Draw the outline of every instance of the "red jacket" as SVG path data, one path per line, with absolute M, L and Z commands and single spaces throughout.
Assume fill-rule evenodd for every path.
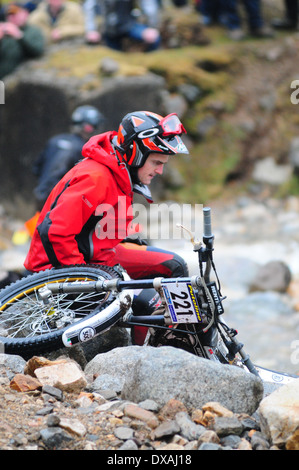
M 125 165 L 119 164 L 110 141 L 117 134 L 113 132 L 107 132 L 93 137 L 83 147 L 82 154 L 85 158 L 68 172 L 53 189 L 43 208 L 34 233 L 29 251 L 24 264 L 25 268 L 30 271 L 37 271 L 55 266 L 90 263 L 97 263 L 113 265 L 114 247 L 125 238 L 130 230 L 133 217 L 132 208 L 133 190 L 130 176 Z

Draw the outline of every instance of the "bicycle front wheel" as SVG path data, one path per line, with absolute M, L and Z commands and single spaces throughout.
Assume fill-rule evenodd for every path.
M 82 322 L 88 318 L 104 310 L 115 300 L 111 292 L 71 293 L 73 294 L 59 293 L 52 295 L 50 305 L 43 301 L 39 295 L 39 289 L 51 283 L 60 282 L 66 283 L 70 282 L 107 280 L 122 277 L 115 269 L 101 265 L 97 266 L 80 265 L 50 269 L 29 275 L 6 287 L 0 293 L 0 345 L 5 353 L 20 355 L 26 359 L 34 355 L 56 350 L 63 347 L 62 334 L 74 323 Z M 115 310 L 109 320 L 109 324 L 102 325 L 104 330 L 113 325 L 118 319 L 120 315 L 119 310 Z

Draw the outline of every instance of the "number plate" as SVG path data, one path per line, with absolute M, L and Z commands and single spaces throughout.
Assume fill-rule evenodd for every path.
M 184 281 L 174 280 L 172 281 L 162 282 L 162 287 L 164 295 L 173 323 L 202 323 L 202 318 L 199 306 L 191 283 L 187 283 Z

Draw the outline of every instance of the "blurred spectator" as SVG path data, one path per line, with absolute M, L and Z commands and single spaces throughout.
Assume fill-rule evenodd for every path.
M 84 6 L 86 18 L 86 40 L 89 42 L 98 42 L 102 39 L 97 26 L 96 16 L 98 7 L 100 12 L 102 21 L 103 34 L 102 38 L 108 47 L 118 50 L 123 50 L 123 40 L 127 38 L 145 45 L 147 51 L 153 50 L 158 48 L 160 43 L 159 22 L 159 17 L 160 7 L 159 0 L 138 0 L 137 4 L 139 8 L 135 8 L 135 2 L 132 0 L 86 0 Z
M 67 39 L 78 37 L 84 37 L 85 28 L 84 25 L 84 11 L 80 4 L 73 1 L 63 0 L 43 0 L 31 14 L 29 20 L 30 24 L 38 26 L 41 28 L 49 42 L 56 42 Z
M 173 2 L 174 6 L 179 7 L 187 6 L 189 2 L 189 0 L 172 0 L 172 4 Z M 161 0 L 159 0 L 158 1 L 161 5 Z
M 83 3 L 83 7 L 85 18 L 85 38 L 87 42 L 91 44 L 93 43 L 95 44 L 101 42 L 101 35 L 99 29 L 98 19 L 101 13 L 100 5 L 98 0 L 85 0 Z
M 195 3 L 195 8 L 202 16 L 201 20 L 203 25 L 208 26 L 217 23 L 223 24 L 225 20 L 224 13 L 225 15 L 225 6 L 224 4 L 225 0 L 197 0 Z
M 28 9 L 23 5 L 18 3 L 14 3 L 9 5 L 4 11 L 5 17 L 5 21 L 0 23 L 0 78 L 2 78 L 15 70 L 17 66 L 27 59 L 39 57 L 44 53 L 44 38 L 40 29 L 34 26 L 29 25 L 28 21 L 29 13 Z
M 280 18 L 275 18 L 272 22 L 272 26 L 277 29 L 290 30 L 296 30 L 298 26 L 298 15 L 299 11 L 298 4 L 298 0 L 284 0 L 285 10 L 285 14 L 284 18 L 278 19 Z
M 0 22 L 5 21 L 4 8 L 1 1 L 0 2 Z
M 37 210 L 41 210 L 44 203 L 53 188 L 66 172 L 70 170 L 82 157 L 82 147 L 92 135 L 103 131 L 104 117 L 94 106 L 84 105 L 75 109 L 72 115 L 72 125 L 69 133 L 60 134 L 50 138 L 45 147 L 38 157 L 33 168 L 33 172 L 38 178 L 38 184 L 34 191 L 37 204 Z
M 249 34 L 255 37 L 266 38 L 273 37 L 273 32 L 271 28 L 265 24 L 264 20 L 262 15 L 261 0 L 241 0 L 245 8 L 248 21 L 249 30 Z M 229 30 L 229 34 L 230 38 L 234 40 L 238 40 L 242 39 L 245 35 L 241 24 L 242 22 L 238 10 L 239 4 L 239 0 L 223 0 L 224 2 L 226 12 L 225 13 L 226 18 L 225 22 Z

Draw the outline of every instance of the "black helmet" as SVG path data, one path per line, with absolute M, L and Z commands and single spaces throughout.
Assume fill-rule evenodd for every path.
M 188 151 L 180 136 L 187 132 L 176 114 L 172 113 L 163 118 L 163 117 L 155 113 L 146 111 L 139 111 L 127 114 L 123 119 L 119 127 L 117 139 L 117 147 L 129 167 L 134 168 L 139 168 L 143 166 L 147 158 L 150 153 L 160 153 L 170 155 L 181 153 L 188 154 Z
M 93 130 L 99 126 L 99 124 L 103 123 L 105 119 L 103 115 L 95 107 L 88 105 L 84 105 L 75 109 L 73 113 L 71 118 L 72 120 L 72 124 L 76 126 L 83 127 L 86 125 L 92 126 Z

